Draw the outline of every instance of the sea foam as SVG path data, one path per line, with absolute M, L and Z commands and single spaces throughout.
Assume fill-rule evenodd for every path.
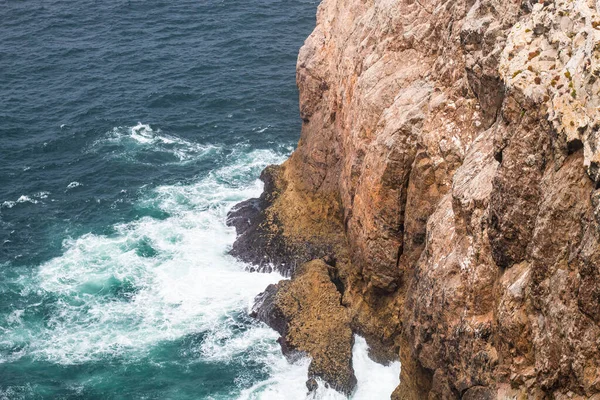
M 227 212 L 235 202 L 260 194 L 261 185 L 257 182 L 241 187 L 219 181 L 218 177 L 226 177 L 231 181 L 247 179 L 249 173 L 255 176 L 265 165 L 282 160 L 273 152 L 259 151 L 247 156 L 252 160 L 243 160 L 216 171 L 194 184 L 157 187 L 140 205 L 160 208 L 171 216 L 163 220 L 146 217 L 137 221 L 113 226 L 115 234 L 110 236 L 90 234 L 64 241 L 64 254 L 41 265 L 38 274 L 40 288 L 57 299 L 56 307 L 61 311 L 48 318 L 48 328 L 29 344 L 29 352 L 35 357 L 62 364 L 75 364 L 111 356 L 143 357 L 152 346 L 164 340 L 173 340 L 194 332 L 214 332 L 227 329 L 228 317 L 246 308 L 253 298 L 269 284 L 282 278 L 276 274 L 248 274 L 242 265 L 226 253 L 235 237 L 235 231 L 224 224 Z M 219 357 L 211 354 L 208 344 L 202 353 L 207 357 Z M 232 346 L 240 348 L 241 344 L 234 342 Z
M 231 162 L 194 183 L 158 186 L 138 201 L 138 207 L 160 209 L 169 216 L 161 219 L 147 217 L 131 222 L 115 225 L 111 235 L 88 234 L 63 241 L 63 254 L 40 265 L 32 280 L 23 279 L 22 296 L 36 295 L 43 300 L 27 307 L 45 306 L 50 311 L 43 325 L 32 326 L 26 319 L 27 310 L 17 310 L 10 315 L 0 341 L 0 348 L 21 348 L 3 356 L 1 362 L 12 361 L 25 357 L 67 366 L 110 359 L 141 360 L 160 344 L 200 333 L 202 338 L 191 355 L 203 362 L 227 363 L 240 357 L 251 359 L 254 364 L 263 365 L 269 378 L 258 382 L 239 376 L 237 388 L 227 398 L 252 399 L 345 399 L 342 395 L 321 383 L 317 392 L 309 395 L 305 385 L 310 359 L 301 359 L 291 363 L 281 354 L 276 332 L 262 324 L 248 319 L 247 312 L 255 296 L 268 285 L 283 278 L 277 273 L 265 274 L 247 273 L 244 266 L 226 253 L 235 239 L 235 231 L 224 223 L 228 211 L 236 202 L 260 195 L 262 184 L 254 179 L 266 165 L 283 162 L 284 155 L 268 150 L 257 150 L 247 153 L 245 149 L 231 155 Z M 352 399 L 387 398 L 397 384 L 399 365 L 379 366 L 368 359 L 366 341 L 357 337 L 354 349 L 354 366 L 358 380 L 358 388 Z M 149 128 L 141 126 L 132 131 L 144 141 Z M 246 328 L 239 330 L 240 322 Z
M 244 390 L 238 400 L 267 400 L 290 399 L 323 400 L 343 400 L 347 397 L 329 387 L 322 381 L 318 379 L 319 387 L 314 393 L 307 393 L 306 383 L 310 359 L 304 358 L 292 363 L 287 362 L 279 357 L 272 357 L 267 361 L 272 367 L 272 375 L 270 379 L 257 383 L 249 389 Z M 395 361 L 386 366 L 372 361 L 368 356 L 369 348 L 365 339 L 359 336 L 355 336 L 355 343 L 353 349 L 353 367 L 357 380 L 357 388 L 350 397 L 351 400 L 370 400 L 389 399 L 392 392 L 399 385 L 400 363 Z
M 197 160 L 200 156 L 210 155 L 220 149 L 212 145 L 204 145 L 183 139 L 177 136 L 164 133 L 160 128 L 154 129 L 149 125 L 139 122 L 133 126 L 122 126 L 116 127 L 97 140 L 87 150 L 91 152 L 102 152 L 109 157 L 120 158 L 139 163 L 147 163 L 149 154 L 163 160 L 163 163 L 179 163 Z
M 28 203 L 32 204 L 36 204 L 40 201 L 34 199 L 29 196 L 25 195 L 21 195 L 16 201 L 12 201 L 8 200 L 1 203 L 0 208 L 13 208 L 15 205 L 20 204 Z M 35 195 L 37 196 L 35 197 L 44 198 L 46 197 L 44 197 Z

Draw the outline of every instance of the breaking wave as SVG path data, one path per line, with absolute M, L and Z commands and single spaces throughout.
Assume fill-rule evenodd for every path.
M 176 136 L 167 134 L 158 129 L 153 129 L 150 125 L 139 122 L 136 126 L 122 127 L 115 127 L 101 138 L 93 142 L 88 151 L 95 152 L 101 152 L 109 157 L 120 158 L 130 161 L 146 164 L 169 164 L 187 162 L 197 159 L 201 156 L 208 155 L 218 151 L 218 147 L 196 143 Z

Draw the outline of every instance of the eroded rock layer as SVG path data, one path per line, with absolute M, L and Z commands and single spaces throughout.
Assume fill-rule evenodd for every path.
M 338 318 L 348 318 L 350 330 L 366 336 L 376 360 L 402 359 L 401 383 L 392 396 L 396 399 L 600 398 L 600 124 L 600 4 L 591 0 L 506 1 L 494 0 L 322 0 L 315 29 L 299 53 L 297 73 L 303 129 L 297 150 L 278 170 L 277 178 L 266 194 L 233 250 L 238 254 L 273 254 L 273 265 L 289 273 L 305 261 L 326 256 L 337 261 L 331 283 L 343 292 Z M 286 331 L 287 342 L 302 334 L 306 341 L 324 341 L 317 319 L 309 329 L 296 334 Z M 278 297 L 295 284 L 296 278 L 278 288 Z M 317 296 L 326 285 L 316 285 L 310 296 Z

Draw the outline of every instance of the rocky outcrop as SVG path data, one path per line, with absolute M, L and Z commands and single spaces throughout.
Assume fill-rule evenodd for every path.
M 600 4 L 590 0 L 523 1 L 477 0 L 322 0 L 315 29 L 299 53 L 297 78 L 303 126 L 298 148 L 280 170 L 276 193 L 260 210 L 261 217 L 239 238 L 237 254 L 282 254 L 289 271 L 302 262 L 327 255 L 336 259 L 335 274 L 344 295 L 336 312 L 348 319 L 351 330 L 366 336 L 377 361 L 399 357 L 402 363 L 401 384 L 394 393 L 394 399 L 600 398 L 600 152 L 598 131 L 600 127 Z M 325 340 L 316 327 L 304 333 L 315 341 Z M 299 279 L 278 288 L 278 297 Z M 320 295 L 321 285 L 310 296 Z
M 339 206 L 336 201 L 323 198 L 309 198 L 294 192 L 293 185 L 286 176 L 286 168 L 279 166 L 269 166 L 262 173 L 260 177 L 264 184 L 264 190 L 260 198 L 247 200 L 238 204 L 227 214 L 227 225 L 235 227 L 238 237 L 231 250 L 231 254 L 246 262 L 254 265 L 253 269 L 263 272 L 270 272 L 275 269 L 287 276 L 291 275 L 297 267 L 311 260 L 337 254 L 339 258 L 345 255 L 346 241 L 338 216 Z
M 309 368 L 309 380 L 306 386 L 315 391 L 317 384 L 314 377 L 320 377 L 328 384 L 343 393 L 350 394 L 356 385 L 356 381 L 351 362 L 353 339 L 348 312 L 341 304 L 341 295 L 332 280 L 332 266 L 327 265 L 323 260 L 315 260 L 298 267 L 292 280 L 285 280 L 276 285 L 269 286 L 265 292 L 258 297 L 252 315 L 277 330 L 281 336 L 280 342 L 284 354 L 292 356 L 298 352 L 306 353 L 313 358 Z

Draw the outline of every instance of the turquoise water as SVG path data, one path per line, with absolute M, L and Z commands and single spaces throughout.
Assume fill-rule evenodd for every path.
M 216 1 L 48 1 L 4 2 L 0 7 L 0 258 L 0 399 L 304 399 L 308 359 L 290 363 L 280 354 L 276 332 L 248 317 L 248 309 L 255 295 L 282 277 L 275 274 L 253 274 L 227 254 L 236 234 L 224 224 L 227 211 L 238 201 L 260 194 L 262 187 L 257 177 L 266 165 L 281 162 L 292 151 L 300 132 L 294 64 L 299 47 L 314 26 L 316 3 L 308 0 Z M 399 365 L 387 369 L 366 359 L 366 344 L 358 338 L 359 390 L 355 398 L 372 398 L 374 384 L 388 395 L 396 384 Z M 336 399 L 342 396 L 322 387 L 315 397 Z

